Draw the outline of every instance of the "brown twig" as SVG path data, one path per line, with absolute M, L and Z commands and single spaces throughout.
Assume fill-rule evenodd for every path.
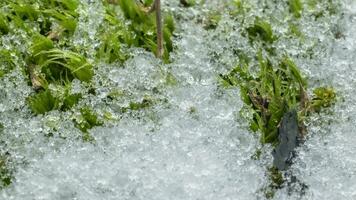
M 160 0 L 155 0 L 156 14 L 157 32 L 157 57 L 162 58 L 164 52 L 163 45 L 163 37 L 162 26 L 161 11 L 161 7 Z
M 161 4 L 160 0 L 155 0 L 151 7 L 147 9 L 143 9 L 146 14 L 149 14 L 155 11 L 156 13 L 156 22 L 157 42 L 157 50 L 156 54 L 158 58 L 162 58 L 164 52 L 163 43 L 163 36 L 162 25 L 161 8 Z

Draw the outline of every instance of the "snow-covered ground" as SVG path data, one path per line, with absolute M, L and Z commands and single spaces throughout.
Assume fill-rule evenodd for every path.
M 138 49 L 134 51 L 134 56 L 126 62 L 124 68 L 113 65 L 103 65 L 96 72 L 95 80 L 97 96 L 88 96 L 82 104 L 93 104 L 99 113 L 105 111 L 113 113 L 113 120 L 109 120 L 104 127 L 97 127 L 89 131 L 97 141 L 93 144 L 78 140 L 79 130 L 75 128 L 68 114 L 53 111 L 45 116 L 32 117 L 25 105 L 25 98 L 31 92 L 19 70 L 14 70 L 10 76 L 0 82 L 4 87 L 0 89 L 0 120 L 4 127 L 4 132 L 0 137 L 4 148 L 12 153 L 15 179 L 11 186 L 0 192 L 0 199 L 9 200 L 125 200 L 171 200 L 175 199 L 188 200 L 237 200 L 264 199 L 261 189 L 269 184 L 265 166 L 271 165 L 271 147 L 261 147 L 257 136 L 250 132 L 246 121 L 241 117 L 239 112 L 243 104 L 240 98 L 238 89 L 223 89 L 218 86 L 217 75 L 233 65 L 235 60 L 229 58 L 233 46 L 243 45 L 245 41 L 236 41 L 242 37 L 230 30 L 231 19 L 223 18 L 217 30 L 207 31 L 194 20 L 183 20 L 179 22 L 175 43 L 176 49 L 172 56 L 172 64 L 163 64 L 151 54 Z M 328 33 L 316 37 L 325 44 L 316 47 L 317 55 L 312 59 L 295 58 L 303 73 L 307 75 L 312 86 L 325 85 L 333 85 L 341 98 L 332 110 L 332 114 L 312 115 L 308 128 L 309 132 L 308 141 L 298 149 L 296 161 L 291 170 L 308 188 L 304 196 L 299 197 L 299 193 L 288 194 L 287 189 L 278 190 L 274 199 L 356 199 L 356 133 L 355 129 L 356 97 L 356 25 L 356 1 L 344 0 L 337 23 L 344 36 L 338 39 L 328 38 Z M 143 111 L 136 111 L 122 116 L 115 116 L 115 110 L 133 100 L 140 100 L 148 95 L 161 100 L 151 108 Z M 193 19 L 201 14 L 204 10 L 191 8 L 184 10 L 173 1 L 164 2 L 173 10 L 188 19 Z M 131 94 L 129 99 L 117 100 L 103 103 L 108 91 L 114 88 L 122 88 Z M 166 79 L 161 75 L 170 72 L 177 80 L 177 84 L 169 86 L 162 84 Z M 300 48 L 283 43 L 281 38 L 280 49 L 287 49 L 291 55 Z M 306 30 L 306 35 L 318 34 L 314 23 L 302 25 L 310 30 Z M 221 62 L 213 61 L 211 52 L 214 47 L 220 54 Z M 257 148 L 262 148 L 262 156 L 260 160 L 251 159 Z M 49 138 L 43 134 L 52 132 L 61 133 Z M 225 30 L 231 34 L 227 36 L 218 35 Z M 80 82 L 74 89 L 81 91 Z M 323 24 L 318 28 L 328 26 Z

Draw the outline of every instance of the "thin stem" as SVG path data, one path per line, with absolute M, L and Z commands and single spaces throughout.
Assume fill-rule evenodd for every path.
M 155 0 L 154 5 L 156 11 L 156 15 L 157 31 L 157 57 L 162 58 L 164 52 L 163 45 L 163 37 L 162 26 L 161 9 L 161 4 L 160 0 Z
M 148 14 L 149 14 L 155 11 L 156 13 L 156 24 L 157 30 L 156 28 L 157 36 L 157 50 L 156 55 L 158 58 L 162 58 L 163 54 L 164 54 L 163 41 L 162 21 L 161 12 L 161 4 L 160 0 L 155 0 L 153 4 L 150 8 L 146 9 L 144 9 L 142 10 Z

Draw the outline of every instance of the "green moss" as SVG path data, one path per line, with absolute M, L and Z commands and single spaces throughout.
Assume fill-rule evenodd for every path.
M 148 107 L 151 105 L 152 105 L 153 102 L 149 99 L 146 98 L 141 101 L 143 102 L 131 102 L 129 106 L 129 109 L 133 111 L 135 111 L 147 108 Z
M 9 186 L 12 182 L 12 174 L 10 170 L 8 168 L 8 158 L 7 160 L 6 156 L 0 155 L 0 189 L 5 188 L 3 187 Z
M 289 28 L 290 34 L 299 38 L 303 39 L 304 36 L 300 29 L 298 25 L 293 23 L 289 23 Z
M 178 81 L 175 76 L 171 73 L 167 73 L 166 78 L 166 85 L 170 86 L 174 86 L 178 84 Z
M 327 87 L 321 87 L 314 89 L 313 94 L 313 96 L 311 102 L 311 108 L 317 112 L 319 112 L 324 108 L 330 107 L 336 103 L 336 94 L 333 88 Z
M 39 64 L 41 69 L 46 75 L 46 79 L 58 80 L 70 80 L 76 78 L 82 81 L 86 82 L 90 82 L 94 74 L 93 70 L 93 66 L 86 60 L 86 58 L 74 52 L 57 49 L 51 49 L 53 50 L 43 51 L 38 55 L 48 58 L 43 62 Z
M 63 103 L 61 107 L 62 108 L 60 109 L 65 111 L 70 109 L 79 102 L 79 101 L 82 97 L 82 95 L 80 94 L 70 94 L 72 95 L 67 94 L 64 98 Z
M 83 135 L 82 137 L 83 141 L 89 142 L 93 142 L 94 140 L 94 138 L 89 134 L 88 130 L 89 130 L 96 126 L 102 126 L 103 124 L 103 122 L 99 120 L 95 112 L 93 111 L 88 107 L 85 107 L 80 110 L 80 114 L 81 113 L 80 119 L 75 120 L 76 126 L 78 128 L 82 131 Z
M 8 23 L 4 15 L 0 13 L 0 33 L 5 34 L 7 34 L 9 31 Z
M 190 7 L 195 5 L 196 3 L 196 1 L 194 0 L 180 0 L 180 4 L 184 6 L 185 7 Z
M 268 176 L 271 182 L 270 183 L 267 187 L 263 189 L 264 194 L 267 199 L 272 199 L 275 195 L 276 190 L 280 189 L 285 182 L 285 178 L 284 180 L 282 173 L 276 169 L 278 168 L 272 167 L 268 169 L 267 177 Z
M 33 113 L 38 114 L 44 114 L 52 110 L 58 109 L 59 103 L 60 103 L 58 99 L 54 97 L 50 91 L 51 90 L 44 90 L 46 91 L 42 91 L 28 98 L 28 102 L 29 106 Z
M 207 30 L 215 29 L 218 25 L 221 19 L 221 13 L 216 11 L 212 11 L 208 13 L 207 18 L 204 23 L 204 28 Z
M 9 50 L 2 49 L 1 51 L 0 49 L 0 78 L 11 71 L 12 70 L 16 67 L 15 57 L 16 53 Z
M 2 189 L 7 186 L 11 184 L 13 176 L 12 178 L 12 175 L 10 168 L 9 170 L 8 162 L 9 160 L 7 155 L 0 154 L 0 189 Z M 3 134 L 4 127 L 3 124 L 0 123 L 0 135 Z
M 157 38 L 156 27 L 157 26 L 154 15 L 145 13 L 142 8 L 137 5 L 134 0 L 128 0 L 126 1 L 119 1 L 119 4 L 124 14 L 125 18 L 131 21 L 127 29 L 132 32 L 134 37 L 129 38 L 126 42 L 129 46 L 130 45 L 138 47 L 142 47 L 152 52 L 157 52 L 157 46 L 156 42 Z M 169 15 L 166 15 L 163 21 L 165 22 L 163 26 L 164 52 L 163 59 L 166 63 L 169 62 L 169 54 L 173 49 L 172 40 L 171 38 L 173 34 L 174 29 L 173 17 Z
M 291 12 L 296 18 L 300 18 L 301 16 L 302 11 L 303 9 L 303 5 L 301 1 L 302 0 L 289 0 L 289 8 Z
M 106 11 L 103 25 L 100 30 L 103 34 L 100 34 L 100 39 L 101 43 L 97 51 L 96 56 L 99 59 L 105 62 L 110 63 L 118 61 L 121 62 L 126 61 L 129 56 L 124 52 L 123 47 L 127 44 L 132 44 L 132 38 L 134 37 L 130 31 L 128 31 L 123 21 L 118 18 L 117 13 L 116 7 L 108 4 L 104 7 Z
M 261 131 L 261 141 L 263 144 L 268 143 L 276 144 L 278 136 L 278 126 L 285 112 L 292 108 L 297 107 L 301 98 L 302 88 L 306 86 L 306 82 L 293 62 L 287 57 L 281 60 L 279 66 L 272 66 L 271 62 L 267 59 L 263 58 L 261 52 L 257 56 L 259 64 L 259 72 L 257 76 L 253 76 L 249 69 L 249 64 L 244 62 L 241 63 L 228 74 L 219 76 L 225 86 L 239 86 L 242 100 L 253 114 L 253 118 L 250 122 L 250 127 L 252 131 Z
M 255 20 L 254 25 L 246 29 L 250 40 L 252 41 L 259 37 L 259 38 L 268 43 L 271 43 L 275 41 L 276 39 L 276 38 L 273 33 L 272 27 L 271 26 L 268 22 L 261 19 L 257 17 Z
M 29 58 L 29 62 L 36 64 L 41 64 L 45 62 L 49 59 L 46 54 L 44 54 L 41 52 L 50 50 L 54 48 L 54 44 L 53 41 L 44 36 L 39 34 L 35 34 L 32 38 L 32 46 L 31 44 L 30 49 L 31 57 Z

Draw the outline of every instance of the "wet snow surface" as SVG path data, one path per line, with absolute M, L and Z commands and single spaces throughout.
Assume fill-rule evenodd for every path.
M 139 200 L 207 199 L 218 200 L 237 199 L 263 199 L 265 195 L 259 190 L 267 185 L 266 166 L 271 165 L 271 147 L 263 147 L 261 160 L 251 159 L 259 145 L 258 137 L 248 130 L 247 122 L 241 118 L 239 112 L 243 104 L 237 89 L 223 89 L 218 87 L 217 75 L 233 65 L 235 60 L 227 59 L 231 53 L 228 48 L 235 45 L 243 45 L 246 40 L 237 40 L 242 36 L 232 34 L 227 36 L 235 42 L 224 41 L 219 35 L 219 30 L 225 29 L 231 22 L 227 19 L 223 19 L 216 32 L 208 32 L 191 20 L 181 20 L 178 29 L 178 36 L 175 40 L 176 50 L 172 57 L 172 63 L 163 65 L 152 55 L 139 49 L 133 51 L 134 56 L 124 64 L 124 68 L 111 65 L 100 66 L 94 81 L 97 86 L 97 96 L 87 96 L 82 105 L 92 105 L 100 113 L 107 112 L 112 113 L 112 120 L 108 120 L 103 127 L 97 127 L 89 131 L 97 141 L 93 144 L 82 142 L 78 137 L 81 133 L 74 126 L 69 114 L 52 111 L 44 116 L 32 117 L 24 101 L 31 91 L 19 70 L 15 70 L 8 76 L 1 80 L 0 99 L 1 122 L 4 126 L 4 132 L 1 136 L 1 145 L 12 155 L 15 180 L 11 186 L 0 193 L 0 199 L 33 200 L 87 200 L 122 199 Z M 308 129 L 310 134 L 306 143 L 297 150 L 298 156 L 291 170 L 309 187 L 302 199 L 356 199 L 356 134 L 355 130 L 356 96 L 355 90 L 356 86 L 356 1 L 346 0 L 343 3 L 343 17 L 339 19 L 338 24 L 343 31 L 343 37 L 335 40 L 321 34 L 320 39 L 326 44 L 319 48 L 317 58 L 305 60 L 297 57 L 296 61 L 311 82 L 311 86 L 333 85 L 343 99 L 332 109 L 333 115 L 312 116 Z M 114 111 L 132 101 L 141 101 L 147 94 L 160 101 L 151 108 L 117 116 Z M 129 97 L 104 103 L 105 96 L 113 89 L 125 90 Z M 299 199 L 299 193 L 288 194 L 287 188 L 276 192 L 275 199 Z M 173 73 L 177 81 L 177 85 L 166 86 L 163 74 Z M 200 11 L 190 8 L 186 11 L 175 11 L 190 18 L 199 15 Z M 209 49 L 215 47 L 220 53 L 222 62 L 214 62 Z M 295 50 L 291 44 L 278 44 L 289 49 L 292 56 Z M 72 90 L 82 91 L 82 85 L 78 82 Z M 175 0 L 165 4 L 177 9 Z M 309 27 L 306 34 L 315 34 L 313 27 Z M 44 133 L 56 132 L 53 137 L 47 137 Z M 306 24 L 306 28 L 316 24 Z

